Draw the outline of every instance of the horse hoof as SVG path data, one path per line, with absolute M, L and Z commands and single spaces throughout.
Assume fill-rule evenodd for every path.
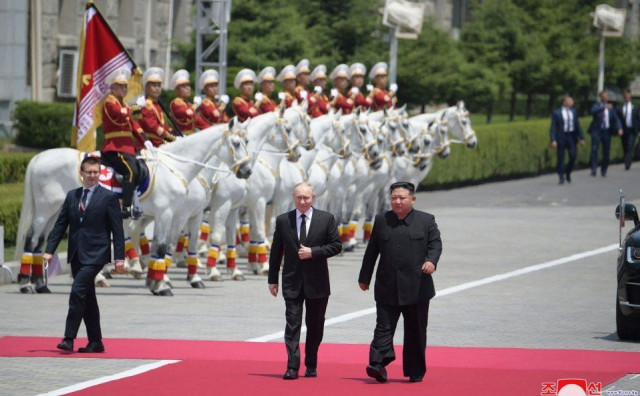
M 208 278 L 212 281 L 223 281 L 222 277 L 219 275 L 212 275 Z
M 204 289 L 205 287 L 204 283 L 201 281 L 198 281 L 191 283 L 192 288 L 200 289 Z
M 168 289 L 159 290 L 161 291 L 154 292 L 154 295 L 161 296 L 173 296 L 171 289 L 166 288 Z
M 187 261 L 181 261 L 176 264 L 177 268 L 188 268 L 188 266 L 186 262 Z
M 27 284 L 20 287 L 20 292 L 23 294 L 34 294 L 36 293 L 34 288 L 31 284 Z
M 112 277 L 111 272 L 107 271 L 105 271 L 104 270 L 103 275 L 106 279 L 112 279 Z
M 354 251 L 355 247 L 353 245 L 351 246 L 347 246 L 343 248 L 343 251 L 346 252 L 350 252 Z
M 109 288 L 110 286 L 110 284 L 105 280 L 98 280 L 95 285 L 96 287 L 100 287 Z
M 141 280 L 144 274 L 140 272 L 132 272 L 131 274 L 134 278 L 139 280 L 140 278 Z
M 237 274 L 235 275 L 234 275 L 232 279 L 235 281 L 244 281 L 246 280 L 243 274 Z
M 45 285 L 45 286 L 40 287 L 35 291 L 39 294 L 50 294 L 51 292 L 49 288 Z
M 167 288 L 172 289 L 173 287 L 173 286 L 170 281 L 165 281 L 165 284 L 169 287 Z

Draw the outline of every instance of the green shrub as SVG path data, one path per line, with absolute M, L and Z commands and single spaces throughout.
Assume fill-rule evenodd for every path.
M 0 153 L 0 184 L 21 182 L 23 181 L 28 163 L 35 154 L 33 153 Z
M 495 180 L 502 180 L 551 172 L 556 168 L 556 150 L 550 147 L 549 132 L 550 122 L 549 118 L 532 121 L 482 125 L 474 125 L 478 140 L 478 146 L 474 149 L 468 149 L 462 145 L 454 144 L 449 157 L 443 160 L 436 158 L 432 169 L 420 186 L 424 189 L 433 189 L 438 187 L 477 183 Z M 576 163 L 576 168 L 588 167 L 589 161 L 591 139 L 586 130 L 592 118 L 586 117 L 579 119 L 586 138 L 585 146 L 578 146 L 578 157 Z M 611 146 L 611 160 L 614 162 L 622 160 L 622 151 L 618 136 L 613 136 Z
M 74 109 L 74 103 L 65 103 L 53 102 L 49 103 L 28 101 L 21 101 L 16 103 L 16 107 L 12 115 L 14 121 L 18 130 L 16 139 L 16 143 L 22 146 L 47 149 L 45 148 L 69 147 Z
M 15 245 L 21 210 L 24 187 L 24 183 L 15 183 L 11 184 L 0 184 L 0 225 L 4 226 L 4 243 L 10 245 Z

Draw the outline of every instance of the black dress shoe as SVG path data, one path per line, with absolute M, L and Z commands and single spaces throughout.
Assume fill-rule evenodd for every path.
M 311 368 L 307 367 L 304 376 L 307 377 L 313 378 L 317 377 L 317 371 L 315 368 Z
M 606 177 L 606 172 L 602 172 L 601 175 L 602 177 Z
M 410 376 L 409 381 L 409 382 L 413 383 L 418 382 L 422 382 L 423 378 L 423 376 Z
M 78 352 L 83 353 L 101 353 L 105 351 L 105 349 L 103 343 L 99 341 L 95 342 L 89 342 L 86 347 L 82 348 L 82 347 L 78 349 Z
M 591 173 L 590 173 L 592 177 L 596 177 L 596 171 L 591 171 Z
M 70 352 L 73 352 L 74 346 L 74 344 L 73 339 L 68 338 L 64 338 L 57 346 L 58 349 Z
M 283 376 L 283 379 L 286 380 L 293 380 L 298 379 L 298 373 L 296 370 L 292 369 L 287 369 L 287 370 Z
M 387 381 L 387 374 L 386 370 L 383 366 L 375 365 L 369 365 L 366 369 L 367 375 L 372 378 L 376 379 L 377 382 L 384 383 Z
M 569 183 L 571 183 L 571 175 L 567 173 L 566 176 L 566 181 Z
M 562 178 L 560 178 L 558 184 L 560 185 L 564 184 L 565 180 Z

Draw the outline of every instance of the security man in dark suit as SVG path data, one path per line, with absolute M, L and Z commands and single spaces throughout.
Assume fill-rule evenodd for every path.
M 73 351 L 73 344 L 76 337 L 82 320 L 84 320 L 89 341 L 86 347 L 79 348 L 78 352 L 85 353 L 104 352 L 100 323 L 100 316 L 95 289 L 94 278 L 111 259 L 111 236 L 113 240 L 116 271 L 121 273 L 124 266 L 124 232 L 118 195 L 98 185 L 101 164 L 96 157 L 85 157 L 81 164 L 83 187 L 69 191 L 53 229 L 49 236 L 43 260 L 48 264 L 68 226 L 69 230 L 68 260 L 74 279 L 71 289 L 64 338 L 56 348 L 67 351 Z
M 623 133 L 621 136 L 621 142 L 624 154 L 625 170 L 629 170 L 630 169 L 634 154 L 633 152 L 635 139 L 637 134 L 640 129 L 640 120 L 639 109 L 631 101 L 631 91 L 627 88 L 624 92 L 624 102 L 617 108 L 618 116 L 621 121 L 623 129 Z
M 299 342 L 302 322 L 303 304 L 306 308 L 306 318 L 307 334 L 305 352 L 305 377 L 317 377 L 317 352 L 323 337 L 325 314 L 330 292 L 330 285 L 327 259 L 341 252 L 342 247 L 334 216 L 330 213 L 313 208 L 312 203 L 315 197 L 312 187 L 306 181 L 296 185 L 293 191 L 293 197 L 296 209 L 277 217 L 269 261 L 268 283 L 271 294 L 277 296 L 280 265 L 284 254 L 284 263 L 282 275 L 282 288 L 286 309 L 286 325 L 284 338 L 288 356 L 287 369 L 283 377 L 286 380 L 297 379 L 300 362 Z
M 404 316 L 403 374 L 412 382 L 421 382 L 426 371 L 425 351 L 426 347 L 426 332 L 430 299 L 436 295 L 432 275 L 435 270 L 442 251 L 442 245 L 439 231 L 433 215 L 413 209 L 416 198 L 414 184 L 407 182 L 397 182 L 390 186 L 392 211 L 377 215 L 363 259 L 358 281 L 360 288 L 364 291 L 368 290 L 378 256 L 380 257 L 376 274 L 375 293 L 377 317 L 373 340 L 370 347 L 369 362 L 366 371 L 368 375 L 380 382 L 387 382 L 386 366 L 396 359 L 392 341 L 400 314 Z
M 579 122 L 577 112 L 573 107 L 573 98 L 566 94 L 563 100 L 563 106 L 555 110 L 552 114 L 550 132 L 551 146 L 557 149 L 557 170 L 559 177 L 559 184 L 563 184 L 566 176 L 566 181 L 571 183 L 571 175 L 577 156 L 577 144 L 578 140 L 581 146 L 585 144 L 584 135 Z M 565 150 L 568 151 L 569 160 L 565 169 L 564 158 Z
M 589 113 L 594 117 L 588 131 L 592 137 L 590 163 L 591 169 L 591 176 L 596 176 L 598 165 L 598 147 L 602 142 L 602 152 L 601 175 L 605 178 L 610 159 L 610 149 L 611 135 L 616 133 L 621 136 L 623 133 L 621 124 L 616 112 L 613 108 L 612 104 L 608 103 L 608 93 L 605 91 L 600 91 L 600 101 L 594 104 Z

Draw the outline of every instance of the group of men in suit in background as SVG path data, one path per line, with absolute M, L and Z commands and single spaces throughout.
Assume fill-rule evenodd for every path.
M 602 160 L 600 164 L 600 172 L 602 177 L 606 177 L 610 159 L 611 137 L 617 134 L 620 138 L 624 155 L 625 170 L 629 170 L 635 155 L 634 150 L 634 142 L 640 128 L 640 110 L 631 102 L 631 92 L 628 88 L 624 93 L 624 101 L 616 109 L 608 100 L 608 93 L 604 91 L 599 92 L 599 101 L 592 106 L 589 113 L 593 118 L 588 130 L 591 137 L 591 147 L 590 160 L 591 176 L 596 177 L 599 161 L 598 151 L 602 144 Z M 571 183 L 571 175 L 577 156 L 577 144 L 585 145 L 585 137 L 579 122 L 577 110 L 573 107 L 573 98 L 566 94 L 563 98 L 563 105 L 552 113 L 550 133 L 551 146 L 557 149 L 557 171 L 559 178 L 559 184 L 564 184 L 565 180 Z M 568 154 L 569 160 L 565 167 L 564 160 L 565 150 Z M 635 151 L 640 151 L 640 143 Z

